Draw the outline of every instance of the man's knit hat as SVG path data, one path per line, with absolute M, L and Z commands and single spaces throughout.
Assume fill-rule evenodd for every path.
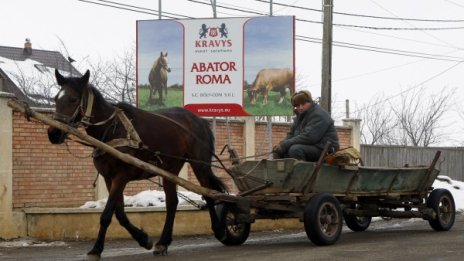
M 294 94 L 291 99 L 292 105 L 295 106 L 306 103 L 306 102 L 313 103 L 312 97 L 310 92 L 306 90 L 302 90 Z

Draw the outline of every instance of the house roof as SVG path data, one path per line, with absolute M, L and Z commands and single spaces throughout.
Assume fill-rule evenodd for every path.
M 16 71 L 21 70 L 29 76 L 31 76 L 31 72 L 39 74 L 50 74 L 55 70 L 47 70 L 48 72 L 42 72 L 43 68 L 57 69 L 70 75 L 81 76 L 81 73 L 60 53 L 56 51 L 41 50 L 37 49 L 32 49 L 31 43 L 27 41 L 24 48 L 0 46 L 0 81 L 3 79 L 3 84 L 0 82 L 0 91 L 12 93 L 19 99 L 24 100 L 33 106 L 41 106 L 41 97 L 37 97 L 37 92 L 32 92 L 26 95 L 20 87 L 18 82 L 15 78 L 13 73 L 12 64 L 16 67 Z M 39 84 L 44 85 L 50 84 L 50 80 L 46 81 Z
M 81 75 L 70 63 L 60 52 L 54 51 L 42 50 L 36 49 L 32 49 L 30 54 L 24 51 L 24 48 L 0 46 L 0 56 L 6 58 L 17 61 L 25 61 L 26 59 L 30 59 L 39 62 L 48 67 L 60 69 L 58 70 L 62 71 L 71 72 L 72 69 L 72 75 L 80 76 Z

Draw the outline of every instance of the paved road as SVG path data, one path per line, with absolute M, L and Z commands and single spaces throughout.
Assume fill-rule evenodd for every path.
M 464 255 L 464 214 L 456 215 L 457 219 L 451 231 L 445 232 L 436 232 L 429 226 L 427 222 L 420 219 L 381 221 L 373 222 L 367 231 L 356 233 L 344 228 L 341 238 L 335 245 L 322 247 L 316 246 L 309 241 L 303 230 L 262 232 L 251 232 L 249 239 L 241 246 L 227 248 L 210 236 L 175 238 L 169 250 L 169 255 L 162 257 L 152 257 L 151 252 L 140 248 L 134 240 L 117 240 L 107 241 L 102 260 L 113 260 L 117 261 L 160 260 L 164 261 L 177 260 L 201 261 L 208 260 L 251 260 L 255 261 L 292 260 L 403 260 L 461 260 Z M 0 242 L 0 260 L 85 260 L 85 254 L 91 247 L 94 241 L 40 243 L 23 240 L 11 242 Z

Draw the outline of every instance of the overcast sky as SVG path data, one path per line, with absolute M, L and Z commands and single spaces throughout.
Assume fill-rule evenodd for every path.
M 344 114 L 345 100 L 349 98 L 352 112 L 363 108 L 366 103 L 381 95 L 390 103 L 397 103 L 402 92 L 424 88 L 425 97 L 442 92 L 445 87 L 457 89 L 452 105 L 443 122 L 443 132 L 448 135 L 448 145 L 464 145 L 464 121 L 457 113 L 463 111 L 461 103 L 464 99 L 464 63 L 464 0 L 334 0 L 334 10 L 332 86 L 334 118 Z M 63 47 L 77 61 L 76 65 L 85 60 L 109 59 L 135 47 L 136 37 L 136 20 L 158 19 L 156 12 L 144 9 L 137 10 L 153 14 L 142 13 L 102 6 L 111 1 L 89 0 L 100 5 L 76 0 L 1 0 L 0 45 L 22 47 L 26 37 L 31 39 L 33 48 L 63 51 Z M 323 0 L 302 0 L 284 1 L 274 1 L 273 15 L 296 15 L 296 66 L 297 78 L 302 79 L 299 89 L 308 89 L 316 97 L 320 96 L 322 19 L 321 6 Z M 164 0 L 161 5 L 166 18 L 212 18 L 212 10 L 210 6 L 186 0 Z M 218 17 L 239 17 L 270 13 L 269 5 L 256 0 L 217 0 Z M 158 11 L 158 0 L 114 0 L 118 2 Z M 300 8 L 282 6 L 277 3 L 286 3 Z M 193 0 L 209 4 L 210 0 Z M 136 9 L 127 6 L 118 7 Z

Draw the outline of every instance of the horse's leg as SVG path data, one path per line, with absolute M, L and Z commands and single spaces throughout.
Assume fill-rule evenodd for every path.
M 108 200 L 102 213 L 100 217 L 100 227 L 96 242 L 91 250 L 87 253 L 88 257 L 88 260 L 100 260 L 101 253 L 103 252 L 104 247 L 104 243 L 107 229 L 111 222 L 112 216 L 113 215 L 116 203 L 115 199 L 119 197 L 116 196 L 119 190 L 114 185 L 112 180 L 104 178 L 109 194 Z
M 159 83 L 159 85 L 157 89 L 158 91 L 159 98 L 160 104 L 163 104 L 163 83 Z
M 165 95 L 165 99 L 167 99 L 167 91 L 168 93 L 167 84 L 167 80 L 164 85 Z
M 118 199 L 115 201 L 117 202 L 115 206 L 115 215 L 121 226 L 123 226 L 139 244 L 142 248 L 143 247 L 148 250 L 152 249 L 153 245 L 153 242 L 144 231 L 136 227 L 131 223 L 126 214 L 124 208 L 124 204 L 123 193 L 119 194 L 118 195 Z M 122 190 L 123 192 L 125 185 L 125 183 L 122 189 Z
M 205 196 L 204 198 L 207 204 L 211 221 L 211 228 L 214 233 L 216 238 L 220 239 L 226 237 L 226 229 L 221 223 L 216 213 L 215 206 L 215 200 L 211 198 Z M 201 186 L 213 189 L 215 189 L 212 184 L 209 177 L 214 176 L 211 167 L 206 165 L 202 163 L 194 163 L 190 162 L 191 166 Z
M 178 202 L 176 187 L 177 185 L 164 179 L 163 181 L 163 185 L 166 198 L 166 213 L 165 222 L 161 236 L 157 243 L 155 245 L 155 249 L 153 253 L 155 255 L 167 255 L 168 247 L 172 241 L 172 237 L 174 221 Z
M 148 103 L 152 102 L 153 89 L 154 87 L 150 81 L 149 86 L 149 94 Z

